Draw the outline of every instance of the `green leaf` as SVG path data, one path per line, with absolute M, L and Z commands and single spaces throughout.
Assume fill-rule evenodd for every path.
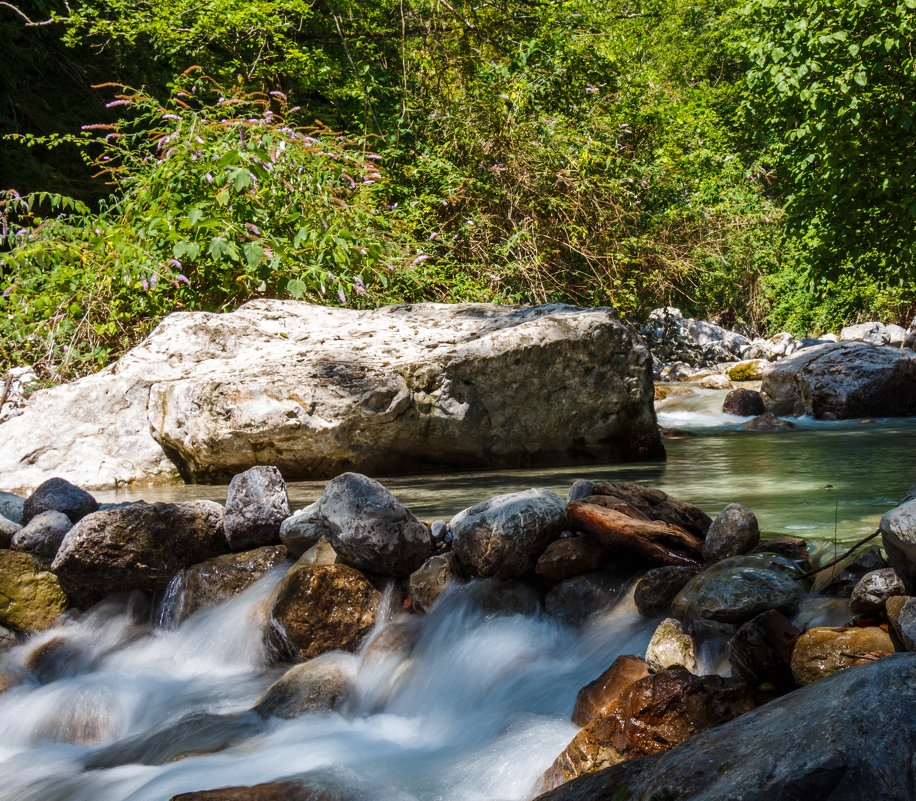
M 216 198 L 217 203 L 224 208 L 228 203 L 230 198 L 229 193 L 224 187 L 217 193 Z
M 300 279 L 296 278 L 291 280 L 287 283 L 287 290 L 295 299 L 299 299 L 301 297 L 307 292 L 308 288 L 307 284 Z

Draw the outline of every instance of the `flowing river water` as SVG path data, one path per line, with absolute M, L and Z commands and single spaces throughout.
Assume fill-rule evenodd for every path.
M 406 622 L 393 612 L 384 617 L 359 655 L 325 655 L 353 678 L 355 694 L 341 712 L 308 714 L 292 720 L 262 719 L 249 710 L 282 671 L 265 667 L 257 609 L 280 576 L 273 573 L 221 607 L 194 614 L 175 629 L 149 622 L 168 618 L 168 608 L 150 609 L 138 598 L 114 600 L 0 655 L 0 676 L 15 675 L 21 683 L 0 694 L 0 800 L 9 801 L 165 801 L 177 793 L 306 775 L 314 785 L 372 801 L 520 801 L 530 797 L 536 780 L 577 731 L 568 720 L 577 691 L 623 653 L 643 653 L 657 621 L 639 617 L 629 595 L 576 630 L 542 613 L 496 614 L 486 602 L 486 587 L 479 583 L 451 588 L 428 615 Z M 607 466 L 391 478 L 382 481 L 422 519 L 445 517 L 494 494 L 543 485 L 563 493 L 579 477 L 637 481 L 691 500 L 712 515 L 734 500 L 754 511 L 768 533 L 801 535 L 832 551 L 867 534 L 915 481 L 916 420 L 822 423 L 802 420 L 798 431 L 773 434 L 735 434 L 743 419 L 719 415 L 722 393 L 702 392 L 659 406 L 662 425 L 705 431 L 707 435 L 667 441 L 668 461 Z M 225 498 L 225 487 L 162 487 L 96 494 L 99 500 Z M 323 482 L 302 482 L 289 486 L 294 509 L 319 496 Z M 799 614 L 799 623 L 836 622 L 813 598 Z

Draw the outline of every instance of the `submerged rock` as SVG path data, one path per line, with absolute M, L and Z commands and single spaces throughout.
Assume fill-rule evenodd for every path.
M 291 514 L 285 481 L 277 468 L 272 466 L 258 465 L 233 477 L 228 488 L 225 506 L 224 523 L 226 537 L 231 550 L 242 551 L 279 542 L 281 523 Z
M 568 625 L 582 625 L 593 614 L 611 609 L 622 596 L 626 588 L 626 577 L 615 571 L 597 571 L 568 578 L 557 583 L 545 596 L 544 604 L 547 612 Z
M 365 801 L 365 794 L 348 789 L 336 782 L 330 781 L 317 781 L 308 775 L 301 777 L 294 777 L 248 786 L 238 786 L 184 793 L 172 797 L 169 801 Z
M 723 509 L 710 526 L 703 546 L 702 555 L 707 562 L 715 562 L 727 557 L 735 556 L 749 552 L 759 543 L 759 526 L 755 515 L 740 504 L 732 503 Z
M 39 485 L 35 490 L 25 501 L 23 507 L 22 521 L 25 525 L 32 519 L 43 512 L 51 510 L 62 512 L 74 523 L 98 509 L 98 503 L 91 495 L 80 488 L 61 478 L 51 478 Z
M 52 625 L 68 606 L 68 599 L 61 587 L 57 577 L 47 570 L 47 564 L 30 554 L 0 549 L 0 625 L 19 631 L 43 630 Z
M 571 717 L 572 722 L 581 727 L 586 725 L 596 717 L 606 714 L 614 706 L 633 683 L 650 675 L 646 660 L 636 655 L 621 655 L 599 677 L 579 690 Z
M 766 412 L 761 414 L 744 424 L 740 430 L 747 431 L 762 432 L 764 433 L 785 430 L 792 430 L 796 428 L 795 424 L 789 421 L 781 419 L 770 412 Z
M 10 546 L 12 550 L 31 553 L 44 558 L 53 559 L 64 538 L 73 525 L 69 518 L 66 514 L 53 510 L 48 510 L 33 517 L 23 528 L 16 532 L 12 539 Z
M 345 703 L 352 691 L 352 677 L 340 659 L 329 654 L 295 665 L 267 689 L 253 708 L 261 717 L 295 718 L 310 712 L 339 710 Z
M 797 684 L 806 685 L 838 671 L 892 654 L 894 647 L 888 633 L 879 627 L 812 628 L 800 636 L 792 652 L 791 669 Z

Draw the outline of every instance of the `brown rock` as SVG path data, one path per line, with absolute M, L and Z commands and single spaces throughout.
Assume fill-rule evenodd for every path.
M 666 613 L 670 608 L 673 600 L 690 579 L 701 572 L 702 568 L 698 566 L 670 566 L 650 569 L 637 583 L 634 592 L 634 601 L 640 613 L 651 618 Z
M 610 708 L 619 701 L 624 692 L 636 681 L 645 678 L 650 674 L 645 660 L 635 655 L 621 655 L 599 677 L 579 690 L 571 718 L 572 722 L 580 726 L 586 726 L 593 718 L 607 713 Z
M 435 555 L 426 560 L 423 565 L 411 574 L 408 581 L 409 596 L 413 608 L 421 612 L 427 612 L 435 601 L 445 590 L 458 571 L 458 560 L 454 553 Z
M 723 403 L 722 412 L 728 414 L 732 414 L 742 416 L 756 416 L 764 414 L 765 410 L 763 400 L 759 392 L 744 388 L 737 388 L 728 393 Z
M 308 782 L 290 779 L 269 782 L 251 786 L 238 786 L 184 793 L 172 797 L 169 801 L 355 801 L 356 796 L 341 788 L 315 787 Z
M 593 495 L 610 495 L 623 499 L 637 508 L 650 519 L 669 523 L 681 527 L 701 538 L 704 537 L 712 521 L 703 511 L 691 503 L 675 498 L 660 490 L 626 482 L 613 482 L 597 481 L 592 490 Z
M 624 761 L 661 752 L 681 743 L 696 733 L 723 723 L 753 708 L 754 704 L 747 686 L 742 683 L 715 675 L 698 677 L 681 668 L 673 668 L 634 682 L 617 703 L 603 715 L 596 717 L 580 731 L 544 774 L 540 783 L 540 791 L 549 790 L 579 775 L 596 772 Z
M 890 627 L 906 651 L 916 651 L 916 598 L 902 595 L 892 597 L 887 600 L 885 606 Z
M 311 712 L 339 709 L 346 701 L 352 691 L 352 680 L 347 670 L 333 656 L 311 660 L 294 666 L 266 690 L 253 709 L 262 717 L 274 717 L 289 719 Z
M 810 567 L 808 546 L 804 538 L 785 535 L 781 535 L 765 540 L 755 547 L 752 553 L 774 553 L 787 559 L 803 563 L 799 566 L 803 569 Z
M 779 690 L 787 691 L 795 685 L 790 664 L 793 650 L 801 632 L 777 610 L 768 610 L 743 624 L 728 642 L 727 647 L 729 662 L 732 668 L 732 675 L 742 679 L 755 686 L 765 682 L 773 684 Z
M 894 647 L 888 633 L 880 627 L 866 627 L 830 628 L 812 628 L 800 636 L 792 653 L 791 669 L 797 685 L 806 685 L 833 673 L 858 664 L 863 664 L 893 653 Z
M 68 606 L 68 600 L 56 576 L 47 570 L 47 563 L 30 554 L 0 549 L 0 625 L 20 631 L 43 630 L 52 625 Z
M 657 563 L 671 565 L 698 565 L 702 563 L 702 540 L 697 536 L 678 526 L 661 521 L 641 521 L 613 509 L 608 509 L 584 499 L 570 502 L 565 509 L 570 524 L 590 534 L 609 550 L 623 549 L 646 557 Z
M 271 599 L 270 623 L 266 636 L 268 644 L 275 654 L 296 661 L 312 658 L 330 650 L 355 651 L 376 620 L 381 595 L 358 570 L 344 565 L 303 565 L 298 563 L 291 568 L 275 590 Z
M 789 421 L 780 419 L 770 412 L 767 412 L 752 419 L 742 426 L 741 431 L 767 432 L 796 429 L 796 425 Z
M 547 580 L 556 581 L 598 569 L 608 555 L 608 551 L 593 538 L 587 535 L 581 535 L 563 539 L 559 539 L 549 544 L 536 563 L 535 572 Z

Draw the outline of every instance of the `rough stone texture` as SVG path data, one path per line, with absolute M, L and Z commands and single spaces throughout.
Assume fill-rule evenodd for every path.
M 846 668 L 894 653 L 893 644 L 887 632 L 878 627 L 848 628 L 811 628 L 800 636 L 792 652 L 791 667 L 796 683 L 801 686 L 806 685 Z
M 23 527 L 19 524 L 13 522 L 0 515 L 0 549 L 9 549 L 15 534 Z
M 858 614 L 877 612 L 883 610 L 887 599 L 893 596 L 905 595 L 907 591 L 905 583 L 894 568 L 884 568 L 866 573 L 854 587 L 850 600 L 850 608 L 853 613 Z
M 469 574 L 482 577 L 515 578 L 532 569 L 545 547 L 567 527 L 563 499 L 551 490 L 531 489 L 525 491 L 496 496 L 460 512 L 450 520 L 449 528 L 453 535 L 452 546 L 463 567 Z
M 680 527 L 701 538 L 705 537 L 707 531 L 712 521 L 710 517 L 695 505 L 669 495 L 661 490 L 627 482 L 613 482 L 599 481 L 594 483 L 590 494 L 612 496 L 627 502 L 651 520 L 660 521 Z
M 906 331 L 906 332 L 902 341 L 902 347 L 905 348 L 916 351 L 916 317 L 914 317 Z
M 0 516 L 16 524 L 21 524 L 23 520 L 25 498 L 19 496 L 11 493 L 0 491 Z
M 715 562 L 728 557 L 735 556 L 749 552 L 759 543 L 759 526 L 755 515 L 740 504 L 731 503 L 715 518 L 707 533 L 702 552 L 704 559 L 708 562 Z
M 279 470 L 273 466 L 259 465 L 233 477 L 228 487 L 224 518 L 226 538 L 232 550 L 242 551 L 279 542 L 280 525 L 291 514 L 285 482 Z
M 795 686 L 790 664 L 793 649 L 801 632 L 788 620 L 774 609 L 760 614 L 739 627 L 727 644 L 728 659 L 732 669 L 732 675 L 742 679 L 755 686 L 768 681 L 778 690 L 787 691 Z
M 253 708 L 261 717 L 295 718 L 310 712 L 339 710 L 345 703 L 352 690 L 352 677 L 341 661 L 332 655 L 326 655 L 292 667 L 266 690 Z
M 700 381 L 700 386 L 707 389 L 720 390 L 731 390 L 733 387 L 731 382 L 727 376 L 723 374 L 716 374 L 703 377 Z
M 770 559 L 764 556 L 741 556 L 722 560 L 688 582 L 672 603 L 672 613 L 681 620 L 705 619 L 728 623 L 741 623 L 769 609 L 775 609 L 788 615 L 796 609 L 802 597 L 802 591 L 798 583 L 779 570 L 771 568 Z
M 572 722 L 581 727 L 586 725 L 594 718 L 607 713 L 620 699 L 626 690 L 636 681 L 649 676 L 649 669 L 645 659 L 635 655 L 621 655 L 599 677 L 579 690 L 571 717 Z
M 185 567 L 226 551 L 227 545 L 223 529 L 223 506 L 211 501 L 190 501 L 171 504 L 143 502 L 120 508 L 99 511 L 83 519 L 68 532 L 51 566 L 71 600 L 77 606 L 83 608 L 113 593 L 137 589 L 150 594 L 164 588 L 175 573 Z
M 0 487 L 34 486 L 55 473 L 89 489 L 153 480 L 223 481 L 256 464 L 275 464 L 287 478 L 327 478 L 347 470 L 380 473 L 423 471 L 432 466 L 493 468 L 662 456 L 652 403 L 651 357 L 643 341 L 608 308 L 584 309 L 562 305 L 517 308 L 483 304 L 412 304 L 362 311 L 266 299 L 250 301 L 232 313 L 181 312 L 168 316 L 146 340 L 104 371 L 75 382 L 34 393 L 22 414 L 0 425 Z
M 678 745 L 697 733 L 725 722 L 753 708 L 753 700 L 745 685 L 715 675 L 698 677 L 681 668 L 674 668 L 634 682 L 618 703 L 605 714 L 595 718 L 581 730 L 545 773 L 541 781 L 542 789 L 551 789 L 577 776 L 598 771 L 623 761 L 658 753 Z
M 767 410 L 777 415 L 796 416 L 809 415 L 819 419 L 843 419 L 859 417 L 916 416 L 916 357 L 911 353 L 891 346 L 877 346 L 862 342 L 837 342 L 809 348 L 772 366 L 764 377 L 761 390 Z
M 453 553 L 449 553 L 432 556 L 419 568 L 410 575 L 408 583 L 409 594 L 413 608 L 421 612 L 426 612 L 454 578 L 458 570 L 457 558 Z
M 477 580 L 467 583 L 462 589 L 463 597 L 470 599 L 470 604 L 487 614 L 496 615 L 534 615 L 540 610 L 540 593 L 528 583 L 518 580 L 493 579 Z
M 886 601 L 886 610 L 891 629 L 900 641 L 906 651 L 916 651 L 916 598 L 905 596 L 894 596 Z
M 46 563 L 30 554 L 0 550 L 0 625 L 20 631 L 42 630 L 50 626 L 68 606 L 68 600 L 56 576 L 47 571 Z
M 757 416 L 764 413 L 765 409 L 762 397 L 758 391 L 743 388 L 737 388 L 728 393 L 723 403 L 722 413 L 744 416 Z
M 626 579 L 617 572 L 609 571 L 600 571 L 567 578 L 559 582 L 546 594 L 544 602 L 546 611 L 551 615 L 570 625 L 579 625 L 585 622 L 592 614 L 610 609 L 622 595 L 626 587 Z
M 650 569 L 637 583 L 634 592 L 634 601 L 640 613 L 645 616 L 652 617 L 666 613 L 670 608 L 673 600 L 690 579 L 702 572 L 702 568 L 698 566 L 669 566 Z
M 264 546 L 247 552 L 221 555 L 191 566 L 181 573 L 175 599 L 173 615 L 176 623 L 183 621 L 197 610 L 210 608 L 235 596 L 274 569 L 289 565 L 289 556 L 284 546 Z
M 627 787 L 626 801 L 722 801 L 739 797 L 744 801 L 854 801 L 879 798 L 883 801 L 912 801 L 916 777 L 913 756 L 916 746 L 916 654 L 902 654 L 842 672 L 769 703 L 710 731 L 699 733 L 678 748 L 577 779 L 539 797 L 536 801 L 611 801 L 620 787 Z
M 43 512 L 50 510 L 62 512 L 74 523 L 98 509 L 98 503 L 91 495 L 80 488 L 61 478 L 52 478 L 43 482 L 24 502 L 22 521 L 25 525 L 32 519 Z M 0 429 L 0 438 L 3 433 Z
M 358 473 L 345 473 L 329 481 L 320 500 L 317 513 L 321 524 L 327 531 L 326 537 L 342 559 L 357 569 L 390 576 L 406 577 L 420 566 L 431 553 L 432 543 L 427 527 L 420 521 L 380 483 Z
M 914 486 L 900 505 L 884 514 L 879 522 L 879 529 L 882 533 L 882 543 L 889 565 L 910 581 L 916 580 L 916 486 Z
M 844 326 L 841 330 L 838 339 L 840 341 L 863 341 L 875 345 L 883 345 L 888 344 L 891 340 L 891 333 L 883 323 L 877 322 L 866 322 L 848 326 Z
M 275 655 L 295 661 L 310 659 L 332 650 L 355 651 L 375 622 L 381 598 L 380 594 L 360 572 L 346 565 L 306 565 L 298 563 L 291 568 L 275 590 L 270 600 L 270 624 L 266 633 L 267 642 Z
M 318 514 L 318 502 L 316 501 L 293 514 L 282 522 L 280 528 L 280 539 L 292 556 L 299 557 L 313 546 L 328 533 Z
M 53 559 L 65 536 L 73 525 L 69 517 L 63 513 L 53 510 L 48 510 L 32 518 L 23 528 L 16 532 L 11 541 L 10 548 L 16 551 L 31 553 L 44 558 Z
M 696 645 L 692 637 L 684 631 L 679 621 L 673 618 L 668 618 L 659 623 L 651 639 L 646 652 L 645 659 L 652 671 L 658 673 L 672 667 L 679 666 L 693 673 L 697 673 Z
M 551 581 L 558 581 L 576 575 L 598 569 L 608 556 L 608 551 L 593 538 L 587 535 L 581 535 L 558 539 L 548 545 L 539 558 L 535 566 L 536 574 Z
M 740 362 L 730 367 L 726 368 L 725 374 L 733 381 L 757 381 L 762 379 L 766 361 L 762 359 L 752 359 Z
M 781 419 L 769 411 L 760 415 L 745 423 L 741 428 L 742 431 L 748 431 L 765 433 L 775 431 L 792 430 L 796 428 L 795 424 L 789 421 Z
M 641 330 L 655 357 L 663 362 L 678 360 L 691 365 L 702 366 L 749 357 L 752 353 L 751 342 L 745 337 L 715 324 L 684 317 L 676 307 L 653 309 L 646 324 Z

